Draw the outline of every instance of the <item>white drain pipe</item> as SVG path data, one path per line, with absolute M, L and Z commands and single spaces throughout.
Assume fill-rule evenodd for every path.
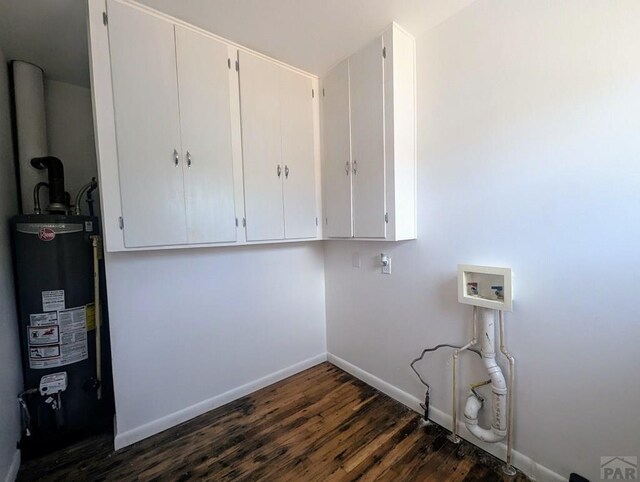
M 467 398 L 464 412 L 465 424 L 467 428 L 474 436 L 486 442 L 494 443 L 504 439 L 507 434 L 507 419 L 506 402 L 507 388 L 504 377 L 500 368 L 495 361 L 496 352 L 495 335 L 495 311 L 487 308 L 478 308 L 480 321 L 481 352 L 483 361 L 490 376 L 492 395 L 491 399 L 492 411 L 492 424 L 490 429 L 482 427 L 478 424 L 478 414 L 485 401 L 472 391 Z

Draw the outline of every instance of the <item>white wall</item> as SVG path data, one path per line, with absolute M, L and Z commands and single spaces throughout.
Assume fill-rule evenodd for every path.
M 323 250 L 321 242 L 283 245 L 176 250 L 130 253 L 112 253 L 107 255 L 107 271 L 117 423 L 116 447 L 122 446 L 187 419 L 234 397 L 244 391 L 240 387 L 326 353 Z M 309 363 L 319 363 L 319 357 Z
M 462 342 L 470 337 L 470 307 L 457 304 L 455 279 L 457 263 L 511 266 L 515 274 L 515 309 L 507 318 L 508 343 L 517 360 L 515 449 L 566 478 L 572 470 L 597 481 L 601 455 L 640 455 L 640 385 L 637 381 L 640 331 L 634 270 L 640 265 L 640 45 L 637 38 L 640 19 L 639 2 L 479 0 L 418 40 L 418 194 L 419 240 L 394 244 L 337 242 L 325 243 L 328 351 L 421 400 L 424 392 L 407 365 L 425 347 L 444 342 Z M 432 405 L 442 413 L 451 414 L 449 353 L 429 357 L 422 370 L 432 385 Z M 462 357 L 462 386 L 485 378 L 476 358 Z M 376 264 L 383 249 L 393 257 L 393 275 L 382 276 Z M 352 269 L 353 252 L 360 252 L 364 266 Z
M 13 215 L 18 213 L 14 159 L 12 140 L 7 61 L 0 49 L 0 480 L 11 479 L 15 476 L 19 462 L 16 444 L 20 437 L 20 416 L 16 398 L 22 387 L 22 377 L 18 333 L 17 312 L 16 312 L 8 220 Z
M 147 253 L 125 253 L 108 255 L 106 264 L 117 420 L 117 447 L 122 446 L 195 415 L 225 400 L 225 393 L 326 352 L 323 251 L 320 242 L 246 248 L 184 250 Z M 49 151 L 64 161 L 67 190 L 74 196 L 80 187 L 97 174 L 90 89 L 55 81 L 45 81 L 45 94 Z
M 91 91 L 86 88 L 62 82 L 45 80 L 45 98 L 47 133 L 48 146 L 50 155 L 60 158 L 63 162 L 65 170 L 65 188 L 71 194 L 73 203 L 79 189 L 93 177 L 97 177 L 97 169 L 93 122 Z M 94 204 L 96 217 L 100 214 L 99 199 L 99 191 L 94 191 L 94 198 L 98 201 Z M 88 207 L 83 197 L 81 206 L 83 214 L 88 215 Z

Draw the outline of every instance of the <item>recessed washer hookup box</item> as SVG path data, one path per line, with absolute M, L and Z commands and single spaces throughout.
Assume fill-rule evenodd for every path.
M 461 303 L 504 311 L 512 312 L 513 294 L 512 272 L 511 268 L 468 265 L 458 265 L 458 301 Z

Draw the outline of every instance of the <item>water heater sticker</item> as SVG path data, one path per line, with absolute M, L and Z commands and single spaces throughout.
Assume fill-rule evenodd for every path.
M 50 291 L 42 291 L 42 306 L 43 311 L 47 312 L 63 310 L 65 309 L 65 294 L 64 290 L 54 290 Z
M 30 335 L 30 369 L 40 369 L 63 366 L 78 362 L 88 358 L 88 343 L 86 325 L 86 306 L 63 310 L 56 312 L 58 325 L 54 325 L 58 338 L 56 345 L 35 346 Z M 39 327 L 30 327 L 30 329 L 40 329 L 45 330 L 52 327 L 43 326 Z
M 28 326 L 28 340 L 30 346 L 41 345 L 57 344 L 59 341 L 59 327 L 56 325 L 49 326 L 37 327 Z
M 86 306 L 82 306 L 80 307 L 72 308 L 65 310 L 58 311 L 58 318 L 62 333 L 67 333 L 82 330 L 86 331 Z
M 84 360 L 88 358 L 87 332 L 86 323 L 86 307 L 84 306 L 58 312 L 58 320 L 60 328 L 61 344 L 61 353 L 60 366 L 69 364 Z
M 59 366 L 61 350 L 60 349 L 60 345 L 52 345 L 48 346 L 29 347 L 29 363 L 31 369 L 40 369 Z
M 53 325 L 57 324 L 57 312 L 49 312 L 45 313 L 30 314 L 30 326 L 40 326 Z
M 91 303 L 86 305 L 86 325 L 87 331 L 90 331 L 95 329 L 95 303 Z
M 93 230 L 93 222 L 91 221 L 85 221 L 85 231 L 88 232 L 92 232 Z

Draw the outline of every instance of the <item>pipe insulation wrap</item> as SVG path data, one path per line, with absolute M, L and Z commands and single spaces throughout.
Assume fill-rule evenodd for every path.
M 486 442 L 494 443 L 504 439 L 507 433 L 507 420 L 506 403 L 507 387 L 502 371 L 495 361 L 496 352 L 495 337 L 495 311 L 487 308 L 479 308 L 480 321 L 481 352 L 483 361 L 491 380 L 491 387 L 492 425 L 490 429 L 483 428 L 478 423 L 478 414 L 483 405 L 484 401 L 478 398 L 473 392 L 468 395 L 464 411 L 465 424 L 468 430 L 476 437 Z
M 46 171 L 41 171 L 33 167 L 30 162 L 32 158 L 48 156 L 47 141 L 43 71 L 35 65 L 21 61 L 12 62 L 14 93 L 19 164 L 18 169 L 20 180 L 21 205 L 23 213 L 31 213 L 33 208 L 31 196 L 33 188 L 37 183 L 46 181 L 47 177 Z

